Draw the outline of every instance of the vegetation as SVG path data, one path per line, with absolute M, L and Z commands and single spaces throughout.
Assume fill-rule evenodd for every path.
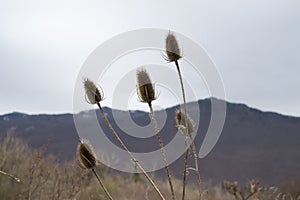
M 194 122 L 187 113 L 185 92 L 180 67 L 178 62 L 181 57 L 180 50 L 176 39 L 173 34 L 169 33 L 166 39 L 166 60 L 175 63 L 179 78 L 182 93 L 183 105 L 183 110 L 177 110 L 174 114 L 176 121 L 176 125 L 179 131 L 184 137 L 183 141 L 186 146 L 184 162 L 184 168 L 182 180 L 171 177 L 164 145 L 161 139 L 160 132 L 152 105 L 152 101 L 156 100 L 155 88 L 147 71 L 143 69 L 137 71 L 138 96 L 140 101 L 148 104 L 155 133 L 157 137 L 164 164 L 167 181 L 162 179 L 158 179 L 152 174 L 146 172 L 143 167 L 128 149 L 125 143 L 121 139 L 103 111 L 101 103 L 104 98 L 101 88 L 89 79 L 85 79 L 84 84 L 86 99 L 88 103 L 97 105 L 111 133 L 116 139 L 120 145 L 129 155 L 132 161 L 141 173 L 130 174 L 114 172 L 108 169 L 98 161 L 93 148 L 87 140 L 80 139 L 78 143 L 76 160 L 64 163 L 59 163 L 54 156 L 44 154 L 47 147 L 46 143 L 42 148 L 34 151 L 19 139 L 13 135 L 13 130 L 9 131 L 6 137 L 1 139 L 0 154 L 0 193 L 1 199 L 51 199 L 55 200 L 64 199 L 111 199 L 133 200 L 146 199 L 153 200 L 177 199 L 179 196 L 183 200 L 187 199 L 192 200 L 199 200 L 203 199 L 210 200 L 228 200 L 232 199 L 241 200 L 260 199 L 264 200 L 273 199 L 288 199 L 292 200 L 300 198 L 295 190 L 290 193 L 283 193 L 274 187 L 261 187 L 258 180 L 249 181 L 249 185 L 241 186 L 236 182 L 223 181 L 222 186 L 216 186 L 204 189 L 200 176 L 197 154 L 192 135 L 194 132 Z M 187 183 L 187 165 L 190 146 L 192 151 L 195 164 L 195 175 L 197 178 L 197 184 Z
M 0 169 L 5 172 L 19 178 L 20 183 L 9 176 L 0 173 L 0 194 L 1 200 L 5 200 L 28 199 L 34 200 L 47 199 L 53 200 L 70 199 L 92 199 L 90 200 L 108 199 L 104 191 L 98 186 L 97 179 L 89 172 L 80 168 L 76 159 L 65 163 L 58 163 L 56 159 L 50 155 L 42 155 L 46 147 L 41 148 L 37 150 L 30 149 L 23 141 L 19 139 L 10 131 L 5 138 L 1 138 L 0 149 Z M 154 200 L 159 198 L 157 194 L 149 185 L 143 176 L 136 174 L 129 174 L 112 172 L 100 163 L 95 168 L 107 188 L 110 192 L 114 199 L 131 200 L 138 200 L 145 199 Z M 286 192 L 282 193 L 276 188 L 268 188 L 268 191 L 261 193 L 257 193 L 249 199 L 271 200 L 278 199 L 297 200 L 296 196 L 291 195 L 285 187 Z M 221 184 L 203 191 L 203 198 L 207 200 L 234 200 L 235 197 L 221 188 Z M 152 177 L 156 182 L 166 199 L 171 199 L 168 182 L 156 179 L 152 174 Z M 186 199 L 195 200 L 198 198 L 198 192 L 194 185 L 187 183 L 186 194 Z M 180 180 L 173 178 L 172 180 L 176 196 L 180 196 L 182 184 Z M 298 184 L 298 194 L 300 193 Z

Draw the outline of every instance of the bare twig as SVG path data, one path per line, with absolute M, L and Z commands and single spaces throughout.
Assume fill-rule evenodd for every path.
M 157 122 L 154 111 L 153 110 L 152 104 L 150 102 L 149 107 L 150 111 L 152 120 L 154 127 L 155 131 L 159 144 L 163 159 L 165 169 L 168 180 L 170 187 L 172 198 L 174 200 L 176 199 L 174 189 L 172 182 L 172 181 L 169 169 L 168 164 L 164 147 L 163 140 L 162 142 L 160 131 L 159 131 Z
M 141 171 L 153 187 L 159 196 L 162 200 L 165 200 L 164 196 L 162 194 L 158 188 L 150 177 L 140 164 L 135 158 L 129 150 L 121 139 L 116 132 L 109 121 L 102 108 L 100 104 L 101 103 L 97 103 L 97 104 L 102 115 L 105 121 L 112 133 L 120 144 L 123 149 L 128 153 L 132 160 Z

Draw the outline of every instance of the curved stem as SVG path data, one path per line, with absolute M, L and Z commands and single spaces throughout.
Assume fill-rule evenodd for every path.
M 114 129 L 109 121 L 102 108 L 100 104 L 101 103 L 97 103 L 97 104 L 102 115 L 105 121 L 112 133 L 120 144 L 123 149 L 128 153 L 130 157 L 136 165 L 141 171 L 153 187 L 159 196 L 162 200 L 166 200 L 165 199 L 162 194 L 153 181 L 147 173 L 135 158 L 123 142 Z
M 174 190 L 170 173 L 167 160 L 165 151 L 162 139 L 161 138 L 160 131 L 159 131 L 157 122 L 154 111 L 152 106 L 150 102 L 149 105 L 152 120 L 155 130 L 155 131 L 159 144 L 163 159 L 164 163 L 165 171 L 168 178 L 169 183 L 172 196 L 172 199 L 174 200 L 176 199 Z
M 197 177 L 197 181 L 199 189 L 199 199 L 201 199 L 202 193 L 201 183 L 201 179 L 199 170 L 197 153 L 195 144 L 193 139 L 189 131 L 190 130 L 186 130 L 187 135 L 190 137 L 192 144 L 192 149 L 194 158 L 196 173 Z M 184 112 L 185 116 L 187 116 L 186 101 L 185 91 L 184 88 L 183 80 L 179 65 L 178 61 L 176 59 L 175 64 L 178 72 L 181 88 L 182 94 L 184 106 Z M 185 160 L 184 163 L 184 170 L 186 171 L 187 163 L 187 161 Z M 186 177 L 186 172 L 185 173 L 184 171 L 184 176 L 183 178 L 185 181 Z M 185 185 L 185 182 L 184 180 L 183 189 L 184 190 Z M 188 123 L 186 121 L 185 119 L 185 123 Z M 185 124 L 186 126 L 187 127 L 188 127 L 187 124 Z M 186 156 L 185 159 L 186 159 L 188 159 Z M 184 196 L 183 195 L 183 200 L 184 200 Z
M 186 103 L 186 99 L 185 92 L 184 88 L 183 81 L 179 65 L 178 61 L 176 60 L 175 62 L 179 77 L 180 81 L 181 89 L 183 98 L 184 108 L 184 112 L 185 116 L 187 114 Z
M 92 171 L 93 173 L 96 177 L 99 183 L 103 189 L 105 193 L 110 200 L 113 200 L 112 196 L 110 195 L 107 189 L 102 181 L 96 172 L 94 168 L 92 168 Z

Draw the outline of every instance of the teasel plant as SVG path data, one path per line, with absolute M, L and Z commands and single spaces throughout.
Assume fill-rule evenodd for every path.
M 194 128 L 195 126 L 193 120 L 186 114 L 179 109 L 175 111 L 175 119 L 176 125 L 180 133 L 184 136 L 185 140 L 185 147 L 186 149 L 184 159 L 184 167 L 183 186 L 187 185 L 186 184 L 187 166 L 188 158 L 189 154 L 189 150 L 188 150 L 190 145 L 189 143 L 190 139 L 190 135 L 194 132 L 195 128 Z M 183 200 L 185 197 L 185 187 L 183 187 L 182 198 Z
M 119 143 L 122 148 L 128 153 L 131 159 L 134 163 L 136 167 L 140 170 L 152 186 L 157 193 L 161 200 L 165 200 L 165 199 L 161 192 L 158 188 L 154 182 L 138 161 L 129 150 L 125 144 L 119 136 L 111 124 L 106 115 L 100 103 L 104 98 L 103 92 L 101 88 L 101 87 L 96 86 L 96 84 L 92 81 L 88 79 L 84 79 L 84 88 L 86 97 L 86 101 L 91 104 L 96 104 L 98 107 L 102 116 L 103 116 L 105 122 L 108 126 L 111 132 Z
M 77 159 L 79 162 L 80 166 L 84 169 L 91 170 L 93 174 L 94 174 L 107 197 L 111 200 L 113 200 L 112 196 L 111 196 L 100 177 L 97 173 L 95 169 L 97 162 L 96 156 L 92 146 L 91 145 L 88 140 L 82 139 L 81 139 L 77 147 Z
M 183 115 L 181 114 L 184 118 L 190 119 L 188 116 L 187 112 L 186 103 L 186 98 L 183 81 L 183 80 L 181 71 L 178 60 L 182 58 L 181 51 L 178 44 L 177 40 L 174 34 L 170 32 L 169 33 L 166 38 L 166 54 L 165 59 L 169 62 L 173 62 L 175 63 L 178 74 L 181 87 L 182 96 L 183 100 Z M 187 163 L 189 152 L 189 146 L 187 140 L 188 139 L 190 139 L 192 148 L 195 165 L 199 194 L 199 199 L 201 199 L 202 193 L 201 182 L 200 171 L 199 173 L 198 159 L 196 147 L 190 131 L 189 129 L 188 120 L 184 120 L 184 124 L 181 125 L 181 127 L 184 126 L 186 127 L 181 131 L 184 131 L 186 149 L 184 161 L 183 183 L 183 185 L 182 200 L 186 199 L 185 198 L 186 177 L 187 175 Z
M 167 159 L 165 150 L 164 146 L 158 126 L 158 125 L 155 114 L 153 109 L 152 102 L 157 98 L 155 90 L 154 85 L 151 81 L 150 77 L 148 73 L 145 69 L 142 68 L 137 70 L 137 90 L 139 101 L 143 103 L 147 103 L 149 107 L 150 112 L 152 121 L 154 128 L 159 144 L 161 152 L 163 159 L 165 171 L 167 176 L 171 192 L 172 198 L 173 200 L 177 199 L 176 198 L 172 181 Z

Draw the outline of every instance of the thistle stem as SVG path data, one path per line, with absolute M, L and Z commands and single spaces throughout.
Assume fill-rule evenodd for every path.
M 197 153 L 195 144 L 193 139 L 189 131 L 189 130 L 186 129 L 186 132 L 189 137 L 190 137 L 192 144 L 192 148 L 195 164 L 196 173 L 197 177 L 197 181 L 199 189 L 199 200 L 201 199 L 202 194 L 201 183 L 201 179 L 199 170 Z M 178 60 L 175 60 L 175 64 L 178 72 L 181 88 L 184 105 L 184 112 L 185 116 L 187 116 L 186 101 L 186 99 L 184 87 L 182 76 L 179 65 Z M 184 191 L 185 191 L 186 176 L 187 162 L 188 157 L 186 155 L 185 157 L 184 165 L 183 190 Z M 186 127 L 188 127 L 187 124 L 186 120 L 185 119 Z M 184 193 L 183 191 L 183 197 L 182 199 L 184 200 Z M 188 151 L 188 150 L 189 149 L 185 150 Z
M 110 200 L 113 200 L 112 196 L 110 195 L 107 189 L 102 181 L 98 175 L 94 168 L 92 168 L 92 171 L 93 173 L 96 177 L 99 183 L 103 189 L 105 193 Z
M 187 167 L 187 163 L 189 152 L 188 144 L 187 143 L 187 139 L 185 139 L 186 153 L 185 151 L 184 165 L 183 184 L 182 199 L 183 200 L 185 199 L 185 187 L 186 183 Z
M 168 178 L 168 180 L 170 187 L 172 198 L 174 200 L 176 199 L 174 190 L 170 173 L 167 160 L 165 151 L 162 139 L 161 140 L 161 135 L 159 129 L 158 130 L 158 125 L 153 108 L 151 104 L 152 103 L 147 104 L 149 105 L 151 116 L 155 131 L 159 144 L 161 152 L 163 159 L 165 170 L 166 174 Z
M 100 104 L 101 103 L 97 103 L 97 104 L 102 115 L 105 121 L 112 133 L 120 144 L 123 149 L 128 153 L 130 157 L 136 165 L 141 171 L 153 187 L 157 193 L 159 195 L 160 199 L 165 200 L 164 196 L 162 194 L 158 188 L 150 177 L 144 169 L 135 158 L 129 150 L 121 139 L 116 132 L 109 121 L 102 108 Z

